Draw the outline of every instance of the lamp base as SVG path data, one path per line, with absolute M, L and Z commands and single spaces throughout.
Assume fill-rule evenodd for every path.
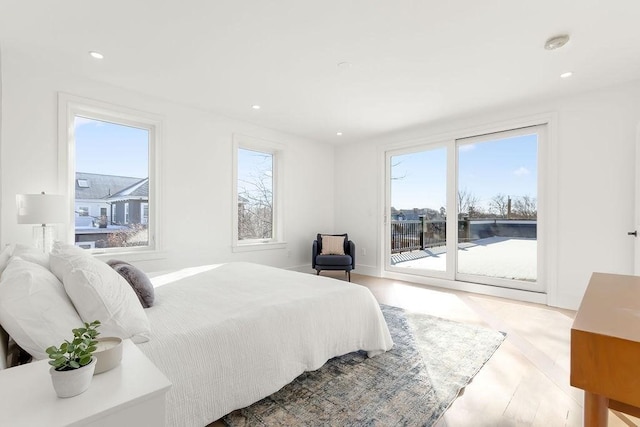
M 33 231 L 34 247 L 41 249 L 45 253 L 49 253 L 53 247 L 53 243 L 56 238 L 56 232 L 55 227 L 43 224 L 41 225 L 33 227 Z

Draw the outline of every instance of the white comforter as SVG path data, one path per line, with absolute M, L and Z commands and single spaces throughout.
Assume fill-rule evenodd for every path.
M 152 279 L 156 287 L 156 304 L 146 311 L 151 323 L 151 340 L 138 346 L 173 383 L 167 398 L 167 424 L 171 426 L 193 426 L 202 427 L 232 411 L 249 405 L 275 392 L 305 371 L 318 369 L 330 358 L 363 349 L 373 356 L 390 349 L 393 345 L 386 323 L 375 299 L 367 288 L 347 282 L 248 263 L 232 263 L 188 270 L 192 275 L 168 284 L 175 275 L 158 276 Z

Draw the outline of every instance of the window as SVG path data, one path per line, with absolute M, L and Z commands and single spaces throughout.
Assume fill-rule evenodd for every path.
M 124 206 L 124 224 L 129 224 L 130 220 L 129 215 L 129 203 L 125 203 Z
M 234 135 L 234 204 L 237 208 L 234 217 L 234 248 L 248 248 L 255 249 L 276 247 L 283 242 L 283 235 L 282 224 L 280 220 L 280 193 L 282 154 L 282 150 L 279 145 L 251 138 Z
M 156 190 L 156 156 L 161 122 L 152 117 L 107 104 L 61 94 L 59 98 L 60 120 L 67 122 L 66 131 L 61 132 L 61 157 L 66 160 L 60 164 L 70 184 L 69 189 L 73 203 L 73 210 L 81 217 L 89 217 L 85 220 L 77 219 L 68 237 L 78 246 L 87 249 L 114 251 L 150 249 L 156 249 L 157 213 L 155 209 L 157 201 Z
M 144 224 L 148 224 L 149 210 L 149 204 L 147 203 L 142 203 L 141 206 L 141 223 Z

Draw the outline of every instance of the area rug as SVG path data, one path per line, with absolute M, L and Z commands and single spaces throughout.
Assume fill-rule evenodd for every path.
M 407 312 L 400 308 L 381 305 L 394 342 L 393 350 L 369 359 L 364 352 L 356 352 L 332 359 L 316 371 L 306 372 L 274 394 L 246 408 L 232 412 L 223 419 L 224 424 L 232 427 L 249 426 L 403 426 L 433 426 L 451 405 L 462 390 L 489 359 L 504 340 L 505 335 L 501 332 L 418 313 Z

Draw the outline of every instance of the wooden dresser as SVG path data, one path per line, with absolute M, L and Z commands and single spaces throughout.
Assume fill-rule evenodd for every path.
M 607 426 L 607 407 L 636 416 L 640 416 L 640 277 L 599 273 L 593 273 L 571 330 L 571 362 L 570 385 L 585 390 L 584 413 L 584 427 Z

